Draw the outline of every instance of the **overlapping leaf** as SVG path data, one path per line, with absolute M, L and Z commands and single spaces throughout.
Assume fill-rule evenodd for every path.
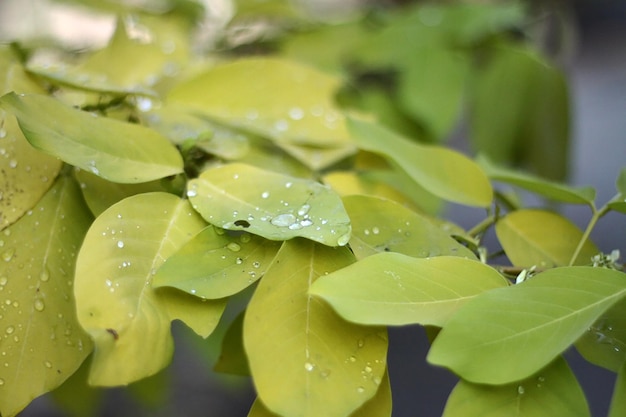
M 590 412 L 584 394 L 576 378 L 563 358 L 559 357 L 544 369 L 532 376 L 516 383 L 494 386 L 474 384 L 461 380 L 449 396 L 444 412 L 442 417 L 494 417 L 507 416 L 530 417 L 590 417 Z
M 346 210 L 351 220 L 353 230 L 350 245 L 357 258 L 361 259 L 379 252 L 399 252 L 407 255 L 421 258 L 444 255 L 458 256 L 475 259 L 475 255 L 467 248 L 460 244 L 441 228 L 422 216 L 390 200 L 373 197 L 355 195 L 343 198 Z
M 245 129 L 280 142 L 326 147 L 339 147 L 349 143 L 349 136 L 345 127 L 345 118 L 334 103 L 334 95 L 340 84 L 341 80 L 298 63 L 274 58 L 248 58 L 220 65 L 195 78 L 177 86 L 169 93 L 168 100 L 181 106 L 232 126 Z
M 520 187 L 527 190 L 544 196 L 553 200 L 573 204 L 585 204 L 593 206 L 596 192 L 592 187 L 576 188 L 546 180 L 535 176 L 496 166 L 484 156 L 479 158 L 479 164 L 491 179 L 503 182 Z
M 4 416 L 14 416 L 35 398 L 59 386 L 75 371 L 92 350 L 91 341 L 78 325 L 72 290 L 75 256 L 92 219 L 88 209 L 82 202 L 78 185 L 70 178 L 62 176 L 31 211 L 4 231 L 1 237 L 0 292 L 3 296 L 0 305 L 0 348 L 3 364 L 0 368 L 0 413 Z
M 389 325 L 401 325 L 418 323 L 424 325 L 444 326 L 447 320 L 465 303 L 475 296 L 489 290 L 507 285 L 506 281 L 497 271 L 479 262 L 463 258 L 444 256 L 421 259 L 411 257 L 397 253 L 381 253 L 366 258 L 347 267 L 320 278 L 311 286 L 310 293 L 324 299 L 343 317 L 349 321 L 364 324 Z
M 583 237 L 583 232 L 567 219 L 560 215 L 549 211 L 533 209 L 525 209 L 513 212 L 498 221 L 495 228 L 498 238 L 510 261 L 516 266 L 527 267 L 536 266 L 542 268 L 568 265 L 579 243 Z M 586 240 L 574 264 L 581 265 L 589 264 L 591 257 L 597 254 L 599 250 L 590 240 Z
M 0 230 L 14 222 L 35 205 L 43 195 L 52 185 L 61 167 L 61 162 L 32 148 L 20 130 L 15 118 L 4 110 L 0 108 L 0 171 L 2 175 L 0 179 Z M 23 93 L 42 93 L 43 89 L 34 82 L 25 72 L 8 46 L 0 46 L 0 96 L 14 90 Z
M 243 230 L 273 240 L 284 240 L 296 237 L 304 237 L 331 246 L 341 246 L 348 243 L 351 229 L 350 221 L 339 196 L 327 187 L 314 181 L 291 177 L 256 168 L 247 164 L 234 163 L 207 170 L 198 178 L 190 181 L 187 195 L 195 209 L 209 222 L 219 227 L 230 230 Z
M 612 400 L 609 412 L 608 417 L 622 417 L 626 416 L 626 361 L 619 371 L 617 379 L 615 384 L 613 393 Z
M 576 348 L 587 361 L 610 370 L 617 373 L 626 361 L 626 300 L 621 300 L 608 310 L 594 323 L 590 326 L 580 339 L 576 341 Z
M 349 118 L 348 126 L 351 133 L 360 148 L 386 156 L 399 166 L 415 181 L 432 194 L 449 201 L 467 205 L 484 207 L 490 205 L 492 198 L 492 189 L 487 177 L 477 164 L 461 154 L 448 149 L 432 146 L 419 145 L 384 128 L 379 125 Z
M 626 214 L 626 169 L 622 169 L 616 181 L 616 187 L 619 193 L 617 198 L 609 203 L 608 206 L 613 210 L 621 212 Z
M 94 340 L 96 347 L 89 382 L 94 385 L 123 385 L 156 373 L 168 363 L 172 350 L 172 338 L 170 332 L 170 321 L 180 319 L 206 338 L 216 325 L 225 305 L 224 301 L 205 301 L 173 289 L 154 290 L 151 285 L 153 275 L 167 257 L 174 253 L 194 235 L 204 228 L 205 222 L 193 211 L 188 202 L 166 193 L 149 193 L 130 197 L 116 204 L 100 215 L 89 230 L 77 259 L 75 291 L 79 323 Z M 150 346 L 150 355 L 144 350 Z
M 280 415 L 344 417 L 349 414 L 375 395 L 383 379 L 387 344 L 386 332 L 382 328 L 361 326 L 349 323 L 337 316 L 328 304 L 308 294 L 311 284 L 321 276 L 339 269 L 354 261 L 348 248 L 332 248 L 301 239 L 286 241 L 265 276 L 261 281 L 248 306 L 244 323 L 244 342 L 254 382 L 259 396 L 268 409 Z
M 35 56 L 27 65 L 30 71 L 57 83 L 66 84 L 76 88 L 116 94 L 138 94 L 155 95 L 155 85 L 162 77 L 175 75 L 188 62 L 190 45 L 188 37 L 188 23 L 179 17 L 170 14 L 167 19 L 144 15 L 119 21 L 111 41 L 104 49 L 94 52 L 78 65 L 74 66 L 61 62 Z
M 182 158 L 174 146 L 153 130 L 137 125 L 100 117 L 68 107 L 51 97 L 40 95 L 18 95 L 11 93 L 0 98 L 0 105 L 15 115 L 28 141 L 36 148 L 75 166 L 82 168 L 110 181 L 124 183 L 140 183 L 165 177 L 182 172 L 183 166 Z
M 626 295 L 626 279 L 623 273 L 609 269 L 586 267 L 562 267 L 545 271 L 518 285 L 486 292 L 476 297 L 460 309 L 447 323 L 434 342 L 427 359 L 431 364 L 446 366 L 468 381 L 479 383 L 504 384 L 524 379 L 538 371 L 549 363 L 587 331 L 597 319 Z
M 174 254 L 167 259 L 154 276 L 153 281 L 153 287 L 173 287 L 199 297 L 210 299 L 224 298 L 239 292 L 255 282 L 264 275 L 280 246 L 279 242 L 269 241 L 263 238 L 245 233 L 235 236 L 230 236 L 222 230 L 217 230 L 213 227 L 209 226 L 199 233 Z

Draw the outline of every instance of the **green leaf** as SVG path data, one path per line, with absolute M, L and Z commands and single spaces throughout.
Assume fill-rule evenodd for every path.
M 0 289 L 2 296 L 0 307 L 0 349 L 4 366 L 0 367 L 0 414 L 8 416 L 15 415 L 36 397 L 57 387 L 76 371 L 92 349 L 91 341 L 79 326 L 76 317 L 72 283 L 76 253 L 91 221 L 91 216 L 81 199 L 79 188 L 71 178 L 61 177 L 36 206 L 17 222 L 5 229 L 2 236 L 0 275 Z
M 567 219 L 560 215 L 549 211 L 534 209 L 525 209 L 512 212 L 497 222 L 495 229 L 499 240 L 510 261 L 516 266 L 527 267 L 536 266 L 542 268 L 548 268 L 554 266 L 564 266 L 569 264 L 570 260 L 583 236 L 583 232 Z M 578 265 L 589 264 L 591 258 L 600 251 L 591 241 L 587 240 L 574 263 Z
M 619 371 L 617 379 L 615 385 L 613 393 L 611 405 L 609 411 L 608 417 L 626 417 L 626 361 Z
M 153 284 L 154 288 L 163 287 L 173 287 L 199 297 L 209 299 L 217 299 L 230 296 L 241 291 L 263 276 L 278 251 L 280 244 L 257 236 L 244 233 L 237 236 L 226 234 L 224 230 L 209 226 L 195 236 L 175 253 L 166 260 L 153 277 Z
M 61 161 L 44 154 L 32 148 L 20 130 L 16 119 L 11 115 L 0 109 L 0 151 L 2 156 L 0 163 L 0 223 L 0 230 L 15 222 L 37 203 L 51 186 L 61 167 Z M 13 91 L 24 92 L 44 92 L 24 71 L 14 54 L 9 47 L 0 45 L 0 95 Z
M 415 257 L 430 257 L 444 255 L 458 256 L 475 259 L 474 253 L 456 241 L 446 232 L 426 218 L 390 200 L 373 197 L 354 195 L 343 198 L 346 210 L 351 220 L 353 230 L 350 246 L 358 260 L 380 252 L 396 252 Z
M 294 145 L 286 143 L 277 143 L 278 147 L 282 149 L 287 153 L 307 167 L 314 171 L 320 171 L 339 162 L 356 153 L 356 149 L 354 145 L 350 144 L 342 147 L 330 148 L 324 148 L 299 145 Z
M 133 94 L 156 95 L 155 84 L 162 78 L 176 74 L 188 63 L 190 46 L 187 21 L 171 14 L 163 17 L 134 14 L 132 18 L 118 21 L 117 26 L 109 45 L 102 49 L 93 53 L 76 66 L 70 66 L 63 62 L 54 62 L 47 56 L 39 57 L 35 54 L 28 64 L 28 70 L 56 83 L 66 84 L 75 88 L 100 92 L 118 94 Z
M 81 365 L 76 372 L 75 372 L 57 388 L 50 394 L 56 405 L 69 417 L 92 416 L 96 415 L 102 405 L 104 398 L 104 393 L 102 389 L 89 386 L 87 382 L 91 360 L 88 357 Z
M 345 118 L 334 103 L 334 95 L 342 80 L 297 63 L 274 58 L 247 58 L 217 66 L 193 79 L 178 85 L 169 93 L 168 101 L 231 126 L 244 129 L 279 142 L 325 147 L 340 147 L 349 143 L 349 136 L 345 127 Z
M 431 136 L 438 140 L 444 139 L 450 132 L 459 118 L 469 67 L 469 61 L 467 55 L 436 45 L 428 45 L 413 51 L 409 54 L 411 58 L 404 70 L 400 75 L 398 90 L 398 99 L 403 109 L 417 120 L 423 123 Z
M 620 369 L 626 360 L 626 299 L 617 303 L 593 323 L 576 343 L 576 348 L 585 359 L 594 364 L 605 368 L 617 373 Z
M 471 137 L 475 147 L 497 163 L 513 164 L 530 163 L 541 176 L 552 179 L 564 179 L 567 169 L 567 155 L 569 131 L 569 110 L 567 86 L 563 75 L 560 71 L 543 61 L 537 53 L 527 48 L 499 46 L 492 50 L 493 55 L 486 68 L 479 68 L 472 83 L 474 91 L 470 100 L 471 116 L 470 121 Z M 502 99 L 502 93 L 506 91 L 506 100 Z
M 112 206 L 98 217 L 89 230 L 77 259 L 75 290 L 79 323 L 95 341 L 96 348 L 89 383 L 103 386 L 124 385 L 154 374 L 166 365 L 172 353 L 172 338 L 169 330 L 171 320 L 181 319 L 205 338 L 215 326 L 225 306 L 225 301 L 204 301 L 175 290 L 153 289 L 151 283 L 153 275 L 165 260 L 205 226 L 205 222 L 193 211 L 188 202 L 166 193 L 149 193 L 130 197 Z M 150 346 L 150 354 L 146 355 L 145 346 Z
M 113 182 L 128 183 L 138 183 L 153 180 L 180 173 L 183 167 L 182 159 L 176 148 L 163 137 L 152 130 L 142 126 L 96 116 L 66 106 L 54 98 L 40 95 L 18 95 L 11 93 L 0 98 L 0 105 L 15 115 L 23 132 L 31 145 L 44 152 L 57 157 L 66 162 L 91 172 Z
M 386 371 L 383 380 L 379 389 L 374 397 L 366 402 L 358 409 L 349 415 L 351 417 L 391 417 L 392 404 L 391 389 L 387 372 Z M 247 417 L 281 417 L 278 415 L 268 410 L 257 397 Z
M 609 208 L 616 211 L 626 214 L 626 167 L 620 173 L 616 181 L 616 187 L 619 193 L 619 196 L 615 200 L 608 203 Z
M 443 417 L 491 417 L 508 416 L 531 417 L 590 417 L 590 412 L 584 394 L 574 375 L 565 360 L 559 357 L 552 363 L 535 375 L 515 383 L 496 386 L 474 384 L 461 380 L 451 393 L 446 404 Z
M 256 389 L 264 404 L 273 412 L 283 415 L 344 417 L 360 406 L 377 392 L 384 374 L 387 337 L 384 328 L 352 325 L 337 316 L 328 304 L 308 294 L 310 286 L 319 276 L 335 271 L 353 262 L 353 256 L 347 248 L 332 248 L 304 240 L 292 240 L 284 243 L 275 260 L 256 290 L 248 306 L 244 322 L 244 343 Z
M 496 166 L 485 156 L 478 157 L 478 163 L 492 180 L 499 181 L 520 187 L 524 189 L 541 195 L 553 200 L 573 204 L 585 204 L 593 206 L 596 194 L 595 190 L 591 187 L 576 188 L 546 180 L 532 175 Z
M 339 196 L 327 187 L 314 181 L 296 178 L 238 163 L 232 163 L 207 170 L 198 178 L 190 181 L 187 194 L 194 208 L 209 222 L 219 227 L 230 230 L 243 230 L 273 240 L 284 240 L 296 237 L 304 237 L 331 246 L 341 246 L 348 243 L 351 229 L 350 221 Z
M 349 321 L 362 324 L 385 325 L 401 325 L 418 323 L 424 325 L 444 326 L 447 320 L 465 303 L 475 296 L 489 290 L 507 285 L 506 281 L 496 270 L 477 261 L 463 258 L 444 256 L 419 259 L 396 253 L 380 253 L 369 257 L 319 279 L 311 286 L 310 294 L 320 297 L 326 301 L 344 318 Z
M 218 372 L 244 376 L 250 376 L 251 373 L 249 367 L 248 362 L 243 343 L 243 332 L 244 312 L 243 312 L 235 318 L 227 330 L 222 341 L 220 355 L 213 369 Z
M 449 201 L 472 206 L 486 207 L 492 202 L 492 189 L 487 177 L 478 165 L 460 153 L 444 148 L 432 146 L 419 145 L 376 124 L 349 118 L 348 127 L 359 148 L 384 155 L 396 163 L 415 181 L 434 195 Z
M 163 186 L 161 180 L 135 184 L 123 184 L 111 182 L 89 172 L 79 169 L 75 169 L 74 174 L 76 179 L 80 184 L 84 199 L 90 209 L 95 216 L 99 215 L 112 205 L 128 197 L 141 193 L 161 191 L 165 191 Z
M 549 363 L 587 331 L 598 318 L 626 295 L 626 275 L 615 270 L 587 267 L 560 267 L 543 272 L 520 284 L 483 293 L 464 305 L 448 322 L 434 342 L 427 358 L 429 363 L 448 367 L 464 379 L 476 383 L 503 384 L 527 378 Z

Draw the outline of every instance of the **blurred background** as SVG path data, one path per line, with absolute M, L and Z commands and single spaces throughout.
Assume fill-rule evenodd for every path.
M 574 185 L 590 185 L 597 189 L 599 204 L 603 204 L 615 194 L 614 181 L 620 170 L 626 166 L 626 2 L 619 0 L 579 0 L 574 2 L 560 1 L 552 2 L 564 15 L 568 26 L 568 44 L 556 51 L 556 58 L 565 69 L 571 90 L 572 110 L 572 133 L 569 160 L 569 182 Z M 178 416 L 182 417 L 213 416 L 245 417 L 255 396 L 247 378 L 219 376 L 211 371 L 212 363 L 202 357 L 215 356 L 218 347 L 200 343 L 185 327 L 174 324 L 178 340 L 173 366 L 162 375 L 129 390 L 119 389 L 106 390 L 103 397 L 83 398 L 86 402 L 97 401 L 101 406 L 97 416 Z M 417 326 L 390 330 L 389 370 L 394 398 L 394 417 L 436 417 L 441 415 L 448 394 L 456 382 L 455 377 L 444 370 L 431 367 L 424 361 L 428 344 L 422 329 Z M 47 15 L 51 10 L 41 6 L 45 2 L 30 0 L 0 0 L 0 41 L 16 34 L 24 37 L 54 33 L 71 42 L 88 42 L 92 45 L 105 45 L 112 32 L 112 18 L 100 16 L 76 19 L 69 8 L 55 8 L 54 16 Z M 569 352 L 568 357 L 580 379 L 589 400 L 593 417 L 606 417 L 614 381 L 614 374 L 580 360 L 575 352 Z M 605 253 L 617 248 L 626 255 L 626 219 L 612 212 L 601 220 L 591 237 Z M 68 394 L 55 399 L 48 395 L 34 401 L 21 415 L 25 417 L 61 417 L 68 416 L 57 403 L 69 400 Z M 207 1 L 214 27 L 224 24 L 232 10 L 229 1 Z M 485 213 L 457 212 L 454 207 L 449 210 L 451 218 L 466 228 L 472 226 L 483 217 Z M 583 229 L 589 217 L 588 209 L 568 206 L 564 208 L 565 214 Z M 349 15 L 355 2 L 343 2 L 342 10 L 333 9 L 337 16 Z M 318 1 L 316 12 L 323 15 L 334 2 Z M 156 400 L 145 391 L 162 390 Z M 544 46 L 550 52 L 550 34 Z M 462 131 L 455 134 L 462 137 Z

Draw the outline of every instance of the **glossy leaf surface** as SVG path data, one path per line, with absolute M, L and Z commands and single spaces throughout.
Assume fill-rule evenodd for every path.
M 21 128 L 31 145 L 40 150 L 75 166 L 86 170 L 113 182 L 128 183 L 139 183 L 161 178 L 182 172 L 182 158 L 176 149 L 164 138 L 151 129 L 137 125 L 97 116 L 68 107 L 52 97 L 40 95 L 18 95 L 11 93 L 0 98 L 0 105 L 16 116 Z
M 330 147 L 342 146 L 349 142 L 349 137 L 345 127 L 345 118 L 334 103 L 334 95 L 340 84 L 340 79 L 295 62 L 273 58 L 247 58 L 215 67 L 197 77 L 175 87 L 169 94 L 168 100 L 181 106 L 232 126 L 245 129 L 280 142 Z
M 626 295 L 626 282 L 624 273 L 608 269 L 587 267 L 562 267 L 545 271 L 518 285 L 486 292 L 467 303 L 447 323 L 436 339 L 427 358 L 430 363 L 447 367 L 468 381 L 479 383 L 504 384 L 526 378 L 543 368 L 580 337 L 597 319 Z
M 167 365 L 173 349 L 170 331 L 170 322 L 175 319 L 182 320 L 205 338 L 216 325 L 224 307 L 223 301 L 204 301 L 172 289 L 154 290 L 151 285 L 153 275 L 167 257 L 174 253 L 194 235 L 205 227 L 205 222 L 193 211 L 188 202 L 166 193 L 149 193 L 130 197 L 116 204 L 100 215 L 90 228 L 77 260 L 75 290 L 79 323 L 92 337 L 96 346 L 89 382 L 94 385 L 124 385 L 155 373 Z M 145 353 L 145 346 L 150 346 L 150 356 Z
M 424 258 L 445 255 L 457 256 L 475 259 L 474 253 L 459 243 L 441 228 L 422 216 L 392 201 L 380 198 L 354 195 L 343 198 L 346 210 L 351 220 L 353 230 L 350 245 L 358 260 L 380 252 L 398 252 L 410 256 Z
M 329 305 L 307 293 L 310 287 L 318 277 L 339 269 L 353 262 L 354 258 L 348 248 L 332 248 L 300 239 L 285 242 L 269 270 L 258 286 L 248 306 L 244 323 L 244 343 L 257 392 L 265 405 L 273 412 L 284 415 L 344 417 L 349 414 L 375 395 L 384 375 L 387 344 L 385 329 L 351 324 L 338 317 Z
M 492 202 L 492 189 L 487 177 L 477 164 L 459 153 L 448 149 L 432 146 L 419 145 L 378 125 L 350 118 L 348 125 L 351 133 L 360 148 L 369 151 L 384 155 L 400 166 L 411 178 L 431 193 L 448 201 L 473 206 L 486 207 Z
M 507 285 L 506 281 L 496 270 L 477 261 L 462 258 L 445 256 L 420 259 L 396 253 L 381 253 L 366 258 L 347 267 L 320 278 L 311 286 L 310 293 L 325 300 L 344 318 L 349 321 L 363 324 L 390 325 L 420 324 L 425 325 L 444 326 L 447 320 L 465 303 L 475 296 L 489 290 Z
M 201 298 L 214 299 L 224 298 L 239 292 L 255 282 L 264 275 L 280 246 L 280 242 L 268 241 L 260 237 L 246 233 L 236 236 L 230 236 L 222 230 L 209 226 L 195 236 L 178 251 L 167 259 L 154 276 L 153 281 L 153 287 L 173 287 Z
M 567 219 L 558 214 L 544 210 L 530 209 L 525 209 L 512 212 L 497 222 L 495 229 L 499 240 L 509 259 L 515 266 L 530 267 L 534 265 L 541 268 L 568 265 L 579 243 L 583 236 L 583 232 Z M 584 265 L 590 263 L 590 258 L 600 251 L 591 241 L 587 240 L 574 264 Z
M 207 170 L 198 178 L 190 181 L 187 195 L 195 209 L 209 222 L 219 227 L 230 230 L 243 230 L 273 240 L 284 240 L 296 237 L 304 237 L 331 246 L 341 246 L 348 243 L 351 229 L 350 221 L 339 196 L 326 186 L 313 181 L 288 176 L 238 163 L 233 163 Z
M 3 364 L 0 368 L 0 411 L 2 415 L 15 415 L 33 399 L 59 386 L 76 370 L 93 349 L 87 334 L 82 331 L 76 319 L 72 282 L 76 254 L 92 219 L 88 209 L 81 201 L 79 188 L 71 178 L 61 177 L 30 212 L 4 231 L 1 236 L 0 291 L 2 298 L 0 306 L 0 348 Z
M 513 185 L 544 196 L 553 200 L 573 204 L 586 204 L 592 206 L 595 198 L 595 191 L 592 187 L 576 188 L 546 180 L 529 174 L 525 174 L 518 171 L 511 170 L 496 166 L 485 157 L 479 159 L 480 165 L 491 179 Z
M 495 417 L 506 416 L 529 417 L 590 417 L 590 412 L 584 394 L 576 378 L 563 358 L 559 357 L 544 369 L 532 376 L 516 383 L 494 386 L 474 384 L 461 380 L 451 393 L 442 417 Z

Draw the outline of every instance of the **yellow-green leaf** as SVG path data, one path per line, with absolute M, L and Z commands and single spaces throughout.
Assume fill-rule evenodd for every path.
M 169 94 L 168 100 L 190 110 L 200 113 L 226 124 L 253 132 L 280 142 L 328 147 L 340 147 L 349 143 L 349 136 L 345 127 L 345 118 L 334 102 L 334 95 L 341 83 L 340 79 L 295 62 L 273 58 L 247 58 L 217 66 L 193 79 L 176 86 Z
M 279 242 L 269 241 L 260 237 L 246 233 L 235 236 L 227 235 L 225 231 L 209 226 L 199 233 L 174 254 L 167 259 L 154 276 L 153 281 L 153 287 L 173 287 L 198 297 L 210 299 L 218 299 L 238 293 L 256 281 L 264 275 L 280 246 Z
M 521 381 L 509 384 L 495 386 L 474 384 L 461 380 L 456 386 L 448 398 L 444 412 L 442 417 L 496 417 L 507 416 L 530 417 L 589 417 L 590 413 L 585 396 L 579 384 L 564 358 L 560 357 L 536 374 Z
M 373 197 L 354 195 L 343 198 L 346 210 L 351 220 L 353 230 L 350 245 L 357 258 L 361 259 L 379 252 L 399 252 L 410 256 L 423 258 L 444 255 L 458 256 L 475 259 L 476 257 L 470 250 L 460 244 L 441 228 L 422 216 L 390 200 Z
M 367 327 L 348 323 L 335 314 L 330 305 L 308 294 L 310 286 L 318 277 L 342 268 L 355 259 L 347 248 L 332 248 L 301 239 L 284 242 L 275 260 L 256 290 L 248 306 L 244 322 L 244 343 L 256 389 L 263 403 L 273 412 L 282 415 L 309 417 L 345 417 L 375 395 L 384 376 L 387 339 L 385 330 L 379 327 Z
M 611 417 L 626 417 L 626 361 L 620 369 L 618 375 L 615 385 L 614 389 L 610 408 L 608 416 Z
M 329 188 L 314 181 L 287 176 L 240 163 L 233 163 L 206 170 L 199 178 L 190 181 L 187 194 L 194 208 L 209 222 L 219 227 L 230 230 L 243 230 L 273 240 L 286 240 L 295 237 L 304 237 L 331 246 L 341 246 L 348 243 L 351 229 L 350 220 L 344 208 L 340 197 Z
M 605 368 L 617 373 L 626 361 L 626 300 L 622 300 L 613 306 L 594 323 L 590 326 L 580 339 L 576 343 L 576 348 L 585 359 L 594 364 Z
M 213 369 L 217 372 L 227 373 L 237 375 L 246 376 L 250 376 L 250 371 L 243 344 L 243 331 L 244 311 L 240 315 L 235 318 L 226 331 L 223 338 L 221 348 L 220 355 Z
M 140 183 L 165 177 L 182 172 L 183 168 L 182 158 L 174 146 L 166 139 L 151 129 L 138 125 L 101 117 L 69 107 L 51 97 L 40 95 L 18 95 L 11 93 L 0 98 L 0 105 L 15 115 L 23 132 L 31 145 L 40 150 L 111 181 L 123 183 Z
M 497 222 L 495 228 L 499 241 L 512 264 L 517 266 L 526 267 L 536 266 L 542 268 L 568 265 L 579 243 L 583 237 L 583 232 L 567 219 L 560 215 L 552 212 L 536 209 L 525 209 L 512 212 Z M 600 251 L 590 240 L 587 239 L 574 263 L 578 265 L 590 264 L 590 258 Z
M 35 55 L 28 64 L 28 70 L 54 82 L 69 85 L 76 88 L 116 94 L 140 94 L 155 95 L 155 84 L 162 78 L 175 75 L 189 60 L 189 43 L 188 23 L 179 17 L 168 14 L 166 18 L 144 14 L 131 17 L 119 21 L 110 43 L 104 48 L 91 54 L 82 62 L 74 67 L 62 62 L 51 62 L 47 55 L 42 58 Z
M 40 152 L 32 148 L 22 133 L 15 118 L 4 110 L 0 108 L 0 229 L 10 225 L 22 216 L 28 210 L 32 208 L 52 185 L 61 167 L 61 161 Z M 43 89 L 34 82 L 24 71 L 14 54 L 8 46 L 0 46 L 0 96 L 14 90 L 23 93 L 29 92 L 44 93 Z
M 79 188 L 71 178 L 61 177 L 32 210 L 0 235 L 2 241 L 0 271 L 0 348 L 3 364 L 0 368 L 0 413 L 4 416 L 15 415 L 36 397 L 54 389 L 74 373 L 92 349 L 91 341 L 78 325 L 72 289 L 75 257 L 91 220 L 91 214 L 82 201 Z
M 205 227 L 205 222 L 193 211 L 188 202 L 166 193 L 148 193 L 130 197 L 112 206 L 99 216 L 88 232 L 77 259 L 75 291 L 79 323 L 95 341 L 96 348 L 89 381 L 94 385 L 124 385 L 155 373 L 164 367 L 170 359 L 173 344 L 170 332 L 170 322 L 175 319 L 183 320 L 201 335 L 206 336 L 216 324 L 223 310 L 225 301 L 204 301 L 181 292 L 154 290 L 151 285 L 152 277 L 165 259 L 175 252 L 194 235 Z M 150 346 L 150 354 L 146 355 L 145 346 Z
M 487 291 L 471 300 L 449 319 L 435 340 L 427 357 L 429 363 L 448 367 L 464 379 L 475 383 L 504 384 L 524 379 L 534 374 L 547 365 L 585 333 L 601 315 L 626 296 L 626 274 L 610 269 L 579 266 L 554 268 L 540 273 L 518 285 Z
M 486 175 L 478 165 L 468 158 L 461 154 L 452 150 L 440 147 L 421 145 L 411 141 L 379 125 L 355 119 L 348 119 L 348 126 L 352 136 L 356 141 L 358 146 L 362 149 L 384 155 L 400 167 L 416 182 L 429 192 L 445 200 L 471 206 L 487 207 L 491 203 L 493 194 L 491 186 Z
M 506 286 L 507 282 L 496 270 L 477 261 L 463 258 L 446 256 L 419 259 L 396 253 L 380 253 L 366 258 L 319 279 L 311 286 L 310 294 L 323 298 L 346 320 L 362 324 L 391 325 L 419 324 L 441 326 L 465 303 L 475 296 L 489 290 Z

